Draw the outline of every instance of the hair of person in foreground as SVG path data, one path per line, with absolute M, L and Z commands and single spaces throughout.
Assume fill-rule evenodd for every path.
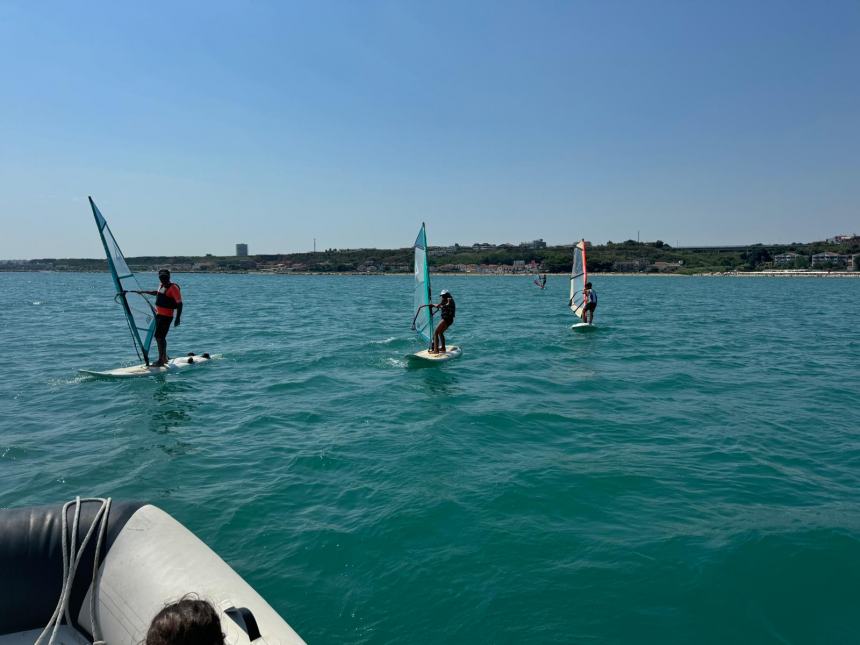
M 218 612 L 208 601 L 200 599 L 190 593 L 181 599 L 166 606 L 156 614 L 149 627 L 144 645 L 223 645 L 225 641 Z

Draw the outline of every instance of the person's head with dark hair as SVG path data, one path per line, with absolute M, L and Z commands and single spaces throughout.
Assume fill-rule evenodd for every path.
M 209 602 L 192 597 L 188 596 L 165 607 L 153 618 L 146 636 L 145 645 L 224 645 L 224 638 L 218 613 Z

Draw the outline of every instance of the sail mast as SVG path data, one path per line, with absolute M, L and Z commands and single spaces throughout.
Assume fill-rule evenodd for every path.
M 586 244 L 584 239 L 581 239 L 580 243 L 582 252 L 582 268 L 583 274 L 582 281 L 584 290 L 584 286 L 588 281 L 588 276 L 586 256 Z

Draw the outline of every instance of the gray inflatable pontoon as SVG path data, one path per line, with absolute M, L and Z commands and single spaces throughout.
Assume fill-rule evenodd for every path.
M 219 612 L 226 643 L 231 645 L 258 644 L 291 644 L 304 642 L 279 614 L 210 548 L 163 510 L 148 504 L 85 499 L 78 504 L 0 510 L 0 645 L 33 645 L 42 635 L 41 641 L 77 645 L 99 641 L 109 645 L 138 645 L 144 641 L 150 621 L 164 606 L 190 593 L 211 602 Z

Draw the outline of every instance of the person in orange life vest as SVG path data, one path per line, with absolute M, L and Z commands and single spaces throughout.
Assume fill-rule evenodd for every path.
M 155 307 L 156 319 L 156 326 L 154 337 L 157 343 L 159 354 L 158 361 L 152 365 L 157 367 L 165 365 L 168 361 L 166 337 L 176 311 L 174 326 L 179 327 L 183 305 L 179 286 L 171 282 L 169 269 L 161 269 L 158 274 L 161 285 L 157 291 L 145 291 L 141 292 L 156 297 Z

